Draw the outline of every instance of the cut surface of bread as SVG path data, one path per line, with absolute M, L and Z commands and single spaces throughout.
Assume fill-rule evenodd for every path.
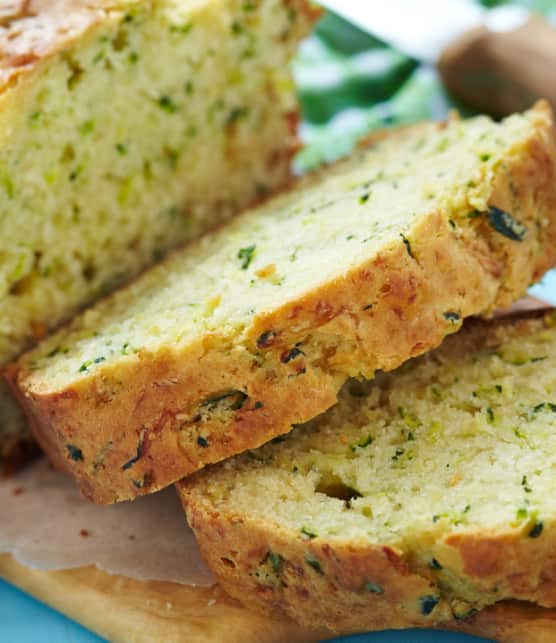
M 16 363 L 8 374 L 48 454 L 76 477 L 86 495 L 99 502 L 113 502 L 156 490 L 210 463 L 259 445 L 333 406 L 338 390 L 348 377 L 372 377 L 376 369 L 391 369 L 434 346 L 459 327 L 464 317 L 508 304 L 522 294 L 556 260 L 556 151 L 551 112 L 542 102 L 532 110 L 497 124 L 484 117 L 438 125 L 427 124 L 368 143 L 346 160 L 303 179 L 290 190 L 253 209 L 149 271 L 133 284 L 92 308 Z
M 316 15 L 303 0 L 195 0 L 119 1 L 20 0 L 0 10 L 0 320 L 0 365 L 83 306 L 155 261 L 170 248 L 195 237 L 266 192 L 287 182 L 291 157 L 296 148 L 295 130 L 297 107 L 288 62 Z M 4 421 L 0 417 L 0 454 L 6 448 Z
M 556 313 L 543 311 L 489 322 L 471 321 L 436 350 L 370 382 L 348 382 L 336 407 L 276 442 L 207 469 L 177 485 L 203 555 L 225 590 L 248 605 L 291 617 L 306 625 L 323 625 L 345 632 L 377 627 L 432 625 L 468 617 L 483 607 L 507 599 L 517 599 L 548 607 L 556 607 L 556 372 Z

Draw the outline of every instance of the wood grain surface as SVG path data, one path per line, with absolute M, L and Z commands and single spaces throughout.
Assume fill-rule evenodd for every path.
M 41 571 L 28 568 L 18 563 L 10 555 L 0 555 L 0 576 L 26 592 L 114 643 L 150 643 L 155 642 L 176 643 L 312 643 L 329 637 L 326 632 L 309 631 L 289 622 L 277 622 L 247 610 L 226 595 L 218 586 L 203 588 L 156 581 L 140 581 L 116 575 L 110 575 L 93 567 L 59 571 Z
M 249 611 L 230 598 L 217 586 L 210 588 L 197 588 L 164 582 L 135 580 L 121 576 L 112 576 L 93 567 L 59 571 L 41 571 L 28 568 L 16 562 L 9 555 L 0 555 L 0 576 L 30 594 L 105 638 L 116 643 L 150 643 L 162 641 L 166 643 L 231 643 L 314 643 L 333 637 L 332 633 L 325 631 L 309 631 L 290 622 L 279 622 Z M 449 628 L 506 643 L 554 643 L 556 639 L 556 611 L 509 601 L 484 610 L 471 619 L 454 624 Z

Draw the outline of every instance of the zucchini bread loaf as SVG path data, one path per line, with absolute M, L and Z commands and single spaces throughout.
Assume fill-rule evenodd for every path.
M 14 365 L 8 375 L 33 421 L 38 438 L 53 460 L 75 475 L 86 495 L 98 502 L 114 502 L 157 490 L 210 463 L 261 444 L 318 415 L 336 402 L 337 392 L 349 376 L 372 377 L 376 369 L 390 369 L 440 343 L 444 337 L 458 329 L 464 317 L 512 302 L 556 260 L 556 143 L 551 113 L 544 103 L 531 111 L 496 124 L 485 117 L 439 125 L 429 124 L 368 143 L 348 159 L 302 180 L 291 190 L 248 212 L 157 266 L 134 283 L 83 314 Z
M 267 191 L 285 183 L 296 142 L 297 105 L 287 63 L 317 14 L 302 0 L 90 0 L 20 0 L 0 7 L 0 295 L 0 365 L 83 305 L 133 275 L 172 247 L 196 236 Z M 7 447 L 7 425 L 0 419 L 0 458 Z
M 268 445 L 207 469 L 178 484 L 190 523 L 196 533 L 202 553 L 224 588 L 247 605 L 293 618 L 303 624 L 345 631 L 445 624 L 467 617 L 484 606 L 507 599 L 530 601 L 546 607 L 556 607 L 556 313 L 552 311 L 487 322 L 472 321 L 433 352 L 409 362 L 393 373 L 379 375 L 373 383 L 350 382 L 344 387 L 339 404 L 321 417 Z

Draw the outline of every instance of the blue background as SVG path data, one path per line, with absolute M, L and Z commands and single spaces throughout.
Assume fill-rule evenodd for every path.
M 0 642 L 5 643 L 101 643 L 101 639 L 70 620 L 14 588 L 7 583 L 0 581 Z M 400 632 L 382 632 L 339 639 L 334 641 L 354 643 L 463 643 L 484 642 L 485 640 L 458 634 L 427 631 L 408 630 Z

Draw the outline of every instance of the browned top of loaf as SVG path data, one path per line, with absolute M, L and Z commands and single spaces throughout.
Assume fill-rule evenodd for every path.
M 133 6 L 141 3 L 141 0 L 6 0 L 0 4 L 0 90 L 5 89 L 22 74 L 31 71 L 40 60 L 48 57 L 65 48 L 84 32 L 94 25 L 110 17 L 117 17 Z M 320 10 L 304 4 L 303 11 L 315 18 L 320 14 Z
M 33 69 L 37 62 L 61 50 L 90 27 L 106 18 L 110 12 L 119 12 L 137 2 L 132 0 L 126 2 L 111 0 L 9 0 L 0 5 L 0 89 L 4 89 L 16 80 L 18 76 Z

